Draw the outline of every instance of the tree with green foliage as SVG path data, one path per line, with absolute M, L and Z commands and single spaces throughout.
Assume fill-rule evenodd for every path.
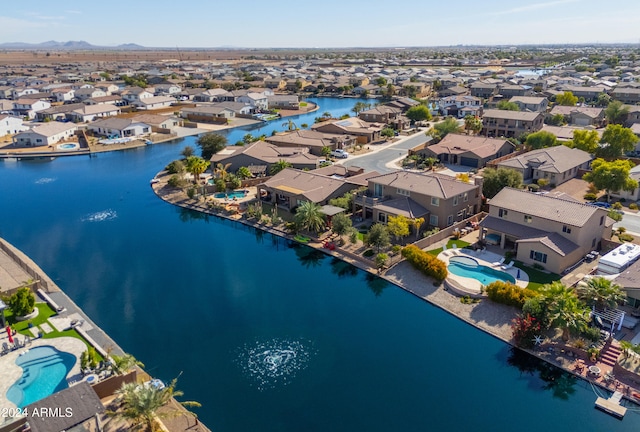
M 565 144 L 572 148 L 579 149 L 591 154 L 595 153 L 599 146 L 599 136 L 597 131 L 593 130 L 573 130 L 573 139 Z
M 610 102 L 604 111 L 605 116 L 607 120 L 610 124 L 615 124 L 622 125 L 625 121 L 629 113 L 629 107 L 625 106 L 622 102 L 615 100 Z
M 31 314 L 34 310 L 36 298 L 34 294 L 28 286 L 24 286 L 20 288 L 13 294 L 7 298 L 2 299 L 15 316 L 22 317 Z
M 144 368 L 144 364 L 138 360 L 131 354 L 126 353 L 121 356 L 111 354 L 112 363 L 111 367 L 114 373 L 118 375 L 122 375 L 128 372 L 136 366 Z
M 303 201 L 297 208 L 294 218 L 296 226 L 300 229 L 305 229 L 310 231 L 316 233 L 323 229 L 326 225 L 325 216 L 321 211 L 321 206 L 310 201 Z
M 378 77 L 375 82 L 379 87 L 383 87 L 387 85 L 387 82 L 386 78 L 382 77 Z
M 94 347 L 90 346 L 86 350 L 81 353 L 80 360 L 80 366 L 82 371 L 95 369 L 98 365 L 100 361 L 99 355 Z
M 289 131 L 294 131 L 298 129 L 297 125 L 290 119 L 289 119 L 281 125 L 284 127 L 286 127 L 286 130 Z
M 227 176 L 228 178 L 229 172 L 228 171 L 232 164 L 230 163 L 225 164 L 219 163 L 217 163 L 214 169 L 214 173 L 217 179 L 219 179 L 226 183 L 227 180 Z
M 382 137 L 386 138 L 387 140 L 393 138 L 395 135 L 395 131 L 391 128 L 387 128 L 389 127 L 382 129 L 381 133 L 380 133 Z
M 630 191 L 638 187 L 638 182 L 630 177 L 630 169 L 634 166 L 632 162 L 628 160 L 621 160 L 607 161 L 599 157 L 592 162 L 592 170 L 584 175 L 583 179 L 593 184 L 597 189 L 606 191 L 608 202 L 610 198 L 610 192 L 623 190 Z
M 370 228 L 367 238 L 367 243 L 372 246 L 376 247 L 377 251 L 380 252 L 380 249 L 386 247 L 390 244 L 389 232 L 386 226 L 380 223 L 376 223 Z
M 331 229 L 334 233 L 340 237 L 350 232 L 353 226 L 351 218 L 342 212 L 333 216 L 331 220 Z
M 638 141 L 638 138 L 630 128 L 626 128 L 620 125 L 610 124 L 606 128 L 599 143 L 604 144 L 598 148 L 595 156 L 610 159 L 621 157 L 625 153 L 634 150 L 635 146 Z
M 483 195 L 487 198 L 492 198 L 501 190 L 505 187 L 520 188 L 522 185 L 523 177 L 521 173 L 515 170 L 501 167 L 497 169 L 488 168 L 483 171 Z
M 183 150 L 181 151 L 181 155 L 186 159 L 189 157 L 194 155 L 194 148 L 190 146 L 185 146 Z
M 338 207 L 342 208 L 348 211 L 351 211 L 353 204 L 354 196 L 354 192 L 346 192 L 343 196 L 335 198 L 329 200 L 329 204 Z
M 201 150 L 201 156 L 206 160 L 210 160 L 212 156 L 227 146 L 227 140 L 224 136 L 214 133 L 208 133 L 203 135 L 198 138 L 197 143 Z
M 210 165 L 210 162 L 206 160 L 201 157 L 195 156 L 189 156 L 186 161 L 186 170 L 193 175 L 194 183 L 197 183 L 199 179 L 201 174 L 205 172 Z
M 482 121 L 479 117 L 471 115 L 464 116 L 464 129 L 470 133 L 478 133 L 482 130 L 483 126 Z
M 177 379 L 173 379 L 168 386 L 161 388 L 151 385 L 141 385 L 137 383 L 125 383 L 116 392 L 120 406 L 116 411 L 106 411 L 109 416 L 123 419 L 131 423 L 132 428 L 129 430 L 138 431 L 153 432 L 161 429 L 157 419 L 165 418 L 169 418 L 181 415 L 182 411 L 176 410 L 175 408 L 159 410 L 166 406 L 175 398 L 183 396 L 183 392 L 176 390 Z M 193 401 L 186 401 L 179 403 L 186 407 L 201 407 L 200 403 Z
M 406 117 L 410 119 L 412 123 L 419 121 L 428 121 L 432 119 L 431 112 L 427 106 L 421 104 L 421 105 L 412 106 L 412 107 L 408 109 L 406 113 L 405 112 Z
M 562 339 L 567 342 L 571 334 L 576 334 L 584 330 L 588 325 L 589 310 L 581 303 L 576 293 L 572 288 L 568 288 L 559 281 L 554 282 L 543 286 L 540 290 L 543 299 L 545 303 L 549 321 L 550 327 L 560 328 L 562 331 Z
M 270 175 L 274 175 L 287 168 L 289 168 L 293 166 L 290 162 L 280 159 L 270 167 Z
M 553 133 L 546 131 L 538 131 L 528 135 L 525 141 L 525 146 L 532 150 L 551 147 L 558 145 L 557 137 Z
M 501 110 L 516 111 L 520 111 L 520 109 L 519 105 L 514 102 L 509 101 L 505 100 L 503 100 L 497 103 L 497 109 Z
M 572 92 L 568 91 L 565 91 L 565 92 L 556 96 L 555 101 L 558 105 L 565 106 L 574 106 L 576 105 L 578 101 L 578 97 L 574 96 Z
M 599 107 L 607 107 L 610 103 L 611 102 L 611 98 L 608 94 L 604 93 L 600 93 L 596 101 L 596 106 Z
M 370 108 L 370 104 L 365 103 L 361 101 L 357 101 L 352 109 L 352 113 L 353 111 L 357 117 L 358 116 L 360 112 L 364 111 L 369 108 Z
M 462 129 L 455 118 L 451 117 L 448 117 L 444 120 L 436 124 L 430 129 L 426 133 L 426 135 L 432 137 L 436 143 L 443 139 L 447 134 L 452 133 L 461 132 Z
M 577 287 L 577 292 L 578 296 L 587 306 L 602 309 L 606 308 L 613 309 L 624 303 L 626 296 L 621 287 L 610 280 L 602 277 L 592 277 L 585 283 L 579 283 Z
M 417 218 L 411 219 L 410 222 L 411 226 L 414 228 L 416 237 L 416 241 L 418 240 L 419 236 L 420 229 L 425 222 L 425 218 L 419 217 Z
M 395 237 L 396 241 L 399 241 L 403 238 L 409 235 L 410 231 L 410 222 L 408 218 L 402 215 L 394 216 L 389 215 L 387 222 L 387 228 L 390 234 Z
M 331 148 L 328 146 L 323 146 L 321 150 L 321 152 L 322 156 L 327 157 L 329 157 L 331 153 Z
M 375 258 L 376 268 L 380 271 L 386 266 L 389 260 L 389 256 L 387 254 L 383 253 L 378 253 Z
M 253 175 L 248 167 L 244 166 L 240 166 L 242 167 L 239 167 L 236 173 L 236 174 L 239 178 L 243 180 L 248 179 L 253 177 Z
M 554 115 L 549 117 L 546 122 L 550 125 L 555 126 L 561 126 L 565 124 L 566 122 L 565 116 L 561 114 L 556 114 Z
M 248 133 L 244 135 L 242 139 L 243 144 L 247 145 L 257 140 L 251 133 Z

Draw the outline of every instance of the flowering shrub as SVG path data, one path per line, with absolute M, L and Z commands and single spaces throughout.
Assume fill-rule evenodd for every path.
M 408 261 L 418 270 L 426 275 L 434 278 L 439 281 L 443 280 L 447 277 L 448 273 L 445 263 L 427 252 L 414 245 L 410 245 L 402 249 L 401 255 Z
M 492 301 L 520 308 L 524 305 L 525 301 L 529 298 L 535 297 L 536 293 L 528 289 L 519 287 L 511 283 L 500 281 L 494 281 L 485 287 L 488 296 Z
M 525 317 L 520 316 L 512 320 L 512 333 L 516 346 L 524 348 L 530 348 L 534 346 L 535 341 L 535 337 L 541 335 L 541 327 L 539 322 L 534 318 L 527 314 Z

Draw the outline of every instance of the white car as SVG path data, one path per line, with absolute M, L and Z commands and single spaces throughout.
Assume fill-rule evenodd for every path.
M 330 152 L 331 156 L 338 158 L 346 158 L 350 155 L 344 150 L 340 149 L 337 149 Z

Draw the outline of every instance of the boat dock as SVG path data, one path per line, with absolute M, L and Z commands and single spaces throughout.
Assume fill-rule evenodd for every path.
M 615 391 L 612 396 L 608 399 L 598 397 L 595 403 L 595 407 L 609 414 L 618 418 L 622 419 L 626 413 L 627 409 L 619 404 L 622 398 L 622 393 Z

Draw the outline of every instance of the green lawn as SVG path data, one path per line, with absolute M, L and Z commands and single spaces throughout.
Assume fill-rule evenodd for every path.
M 454 244 L 459 248 L 463 248 L 469 245 L 470 245 L 470 243 L 463 241 L 454 239 L 450 239 L 447 243 L 447 249 L 451 249 L 452 248 Z M 441 247 L 439 248 L 427 251 L 429 253 L 435 256 L 439 255 L 444 249 Z
M 561 276 L 553 273 L 547 273 L 533 268 L 526 265 L 519 261 L 514 261 L 514 266 L 515 266 L 526 272 L 529 277 L 529 283 L 527 288 L 538 292 L 541 286 L 561 279 Z

